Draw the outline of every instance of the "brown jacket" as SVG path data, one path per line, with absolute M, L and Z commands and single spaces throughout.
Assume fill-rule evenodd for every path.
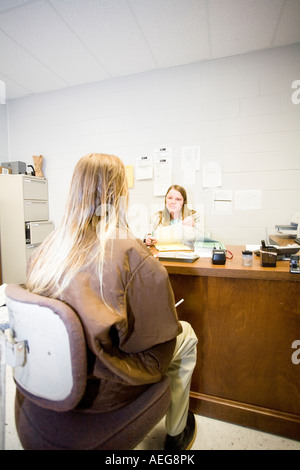
M 79 407 L 107 411 L 118 408 L 135 399 L 150 384 L 159 381 L 168 368 L 174 349 L 176 336 L 181 332 L 174 303 L 174 296 L 166 269 L 153 256 L 141 241 L 132 238 L 113 240 L 113 249 L 110 250 L 110 241 L 107 247 L 107 254 L 104 266 L 103 289 L 105 304 L 101 297 L 98 277 L 92 268 L 80 273 L 63 294 L 62 299 L 76 311 L 82 321 L 90 351 L 88 387 Z

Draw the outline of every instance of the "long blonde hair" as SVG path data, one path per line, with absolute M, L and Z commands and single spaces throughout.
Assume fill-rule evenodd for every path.
M 30 291 L 50 297 L 58 298 L 78 272 L 94 261 L 98 271 L 101 289 L 102 283 L 104 256 L 106 244 L 109 239 L 113 239 L 118 228 L 128 229 L 127 215 L 128 195 L 128 190 L 124 164 L 117 156 L 92 153 L 85 156 L 79 160 L 74 170 L 64 215 L 61 223 L 35 251 L 29 266 L 27 278 L 27 287 Z

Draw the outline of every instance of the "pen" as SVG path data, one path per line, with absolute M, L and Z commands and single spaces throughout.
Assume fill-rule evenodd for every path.
M 175 306 L 176 307 L 182 303 L 183 301 L 184 303 L 184 299 L 182 299 L 176 303 Z

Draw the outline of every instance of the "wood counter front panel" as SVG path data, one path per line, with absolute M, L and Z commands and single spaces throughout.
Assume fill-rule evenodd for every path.
M 191 390 L 191 402 L 193 410 L 201 414 L 248 426 L 300 440 L 300 364 L 292 363 L 292 342 L 300 338 L 300 288 L 299 277 L 294 280 L 273 280 L 230 277 L 191 275 L 169 273 L 176 301 L 184 297 L 184 302 L 177 307 L 179 319 L 188 321 L 193 327 L 198 338 L 197 363 L 193 376 Z

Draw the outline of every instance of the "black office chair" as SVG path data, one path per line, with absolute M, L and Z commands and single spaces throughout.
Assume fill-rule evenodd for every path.
M 87 376 L 87 347 L 81 322 L 73 310 L 63 302 L 34 294 L 15 284 L 9 284 L 6 289 L 7 305 L 9 312 L 11 334 L 16 345 L 20 344 L 25 351 L 23 364 L 14 368 L 14 378 L 17 387 L 15 403 L 15 418 L 17 431 L 23 448 L 30 450 L 67 450 L 71 449 L 94 450 L 126 450 L 135 448 L 163 417 L 167 410 L 170 400 L 170 392 L 168 379 L 164 377 L 161 382 L 151 385 L 132 403 L 112 412 L 88 412 L 77 407 L 85 391 Z

